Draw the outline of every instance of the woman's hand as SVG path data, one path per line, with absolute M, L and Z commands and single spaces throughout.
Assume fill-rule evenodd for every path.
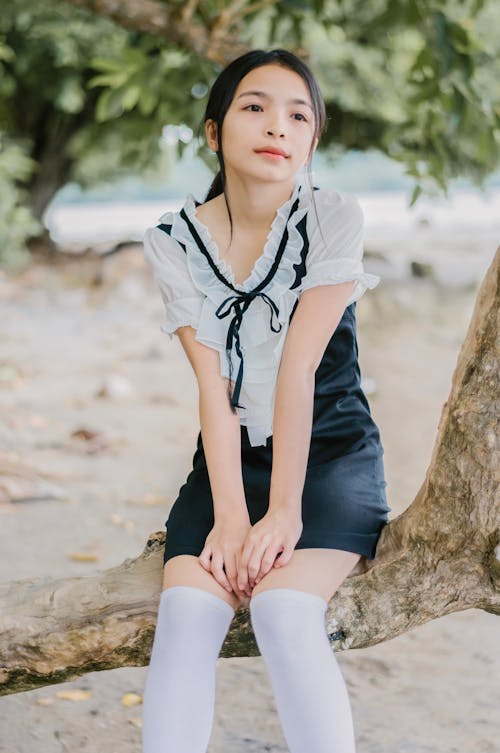
M 215 519 L 214 525 L 206 539 L 204 548 L 198 558 L 201 564 L 207 571 L 212 573 L 216 580 L 229 592 L 233 591 L 241 599 L 252 595 L 247 583 L 247 590 L 239 589 L 237 579 L 241 549 L 251 527 L 250 519 L 247 512 L 242 511 L 241 513 L 232 512 L 230 516 L 219 517 Z
M 293 554 L 294 548 L 302 533 L 303 525 L 300 513 L 295 513 L 289 508 L 282 507 L 269 510 L 251 529 L 248 533 L 239 559 L 238 574 L 238 586 L 243 592 L 253 588 L 274 566 L 279 567 L 287 564 Z

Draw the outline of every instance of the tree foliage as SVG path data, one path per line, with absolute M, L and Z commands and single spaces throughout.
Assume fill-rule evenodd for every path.
M 200 157 L 213 169 L 217 165 L 204 144 L 201 122 L 209 86 L 221 68 L 248 47 L 287 47 L 305 58 L 316 72 L 327 104 L 328 124 L 320 148 L 334 159 L 346 149 L 376 149 L 402 163 L 415 182 L 412 204 L 420 193 L 446 192 L 451 179 L 464 176 L 480 187 L 499 164 L 500 79 L 495 32 L 500 19 L 499 7 L 491 0 L 375 0 L 327 0 L 241 3 L 227 0 L 203 0 L 186 2 L 87 0 L 36 3 L 32 0 L 12 0 L 0 15 L 0 143 L 19 147 L 33 169 L 8 172 L 0 161 L 0 175 L 10 185 L 11 207 L 0 204 L 0 227 L 11 223 L 13 207 L 24 207 L 9 247 L 22 246 L 23 237 L 36 233 L 46 208 L 57 191 L 71 180 L 85 187 L 131 174 L 142 174 L 162 161 L 162 130 L 167 124 L 191 127 Z M 187 145 L 180 139 L 176 147 L 180 157 Z

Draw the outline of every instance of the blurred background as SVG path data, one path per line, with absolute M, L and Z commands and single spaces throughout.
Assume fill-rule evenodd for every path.
M 143 234 L 166 210 L 180 208 L 188 192 L 203 202 L 217 165 L 204 143 L 202 118 L 210 85 L 225 64 L 250 47 L 284 47 L 303 56 L 318 78 L 327 105 L 328 125 L 312 165 L 315 184 L 356 194 L 365 214 L 365 269 L 381 276 L 381 283 L 357 303 L 358 338 L 363 385 L 382 435 L 391 519 L 411 504 L 428 468 L 438 423 L 480 285 L 497 250 L 500 235 L 499 42 L 500 8 L 493 0 L 430 2 L 407 0 L 232 3 L 227 1 L 134 3 L 134 14 L 127 4 L 73 0 L 66 2 L 12 0 L 0 13 L 0 547 L 0 580 L 85 575 L 140 555 L 149 534 L 162 528 L 190 467 L 199 427 L 195 378 L 178 341 L 160 333 L 164 306 L 141 251 Z M 383 644 L 338 655 L 352 701 L 359 753 L 488 753 L 497 750 L 500 658 L 493 615 L 471 609 L 433 621 Z M 64 751 L 140 750 L 141 700 L 146 668 L 123 668 L 0 699 L 0 752 L 17 753 Z M 209 753 L 286 751 L 263 661 L 257 658 L 219 660 L 216 715 Z

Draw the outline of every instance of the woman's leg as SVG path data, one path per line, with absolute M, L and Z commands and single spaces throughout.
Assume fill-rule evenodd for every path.
M 253 629 L 259 649 L 267 666 L 284 735 L 291 753 L 355 753 L 355 739 L 351 709 L 347 688 L 326 631 L 325 616 L 329 600 L 360 559 L 360 555 L 338 550 L 316 549 L 295 550 L 290 562 L 281 569 L 272 569 L 253 590 L 249 605 Z
M 213 724 L 217 659 L 235 611 L 229 600 L 237 605 L 238 601 L 234 594 L 216 595 L 225 590 L 202 567 L 194 556 L 182 555 L 167 561 L 164 571 L 164 589 L 161 594 L 152 651 L 143 696 L 142 731 L 142 753 L 206 753 Z

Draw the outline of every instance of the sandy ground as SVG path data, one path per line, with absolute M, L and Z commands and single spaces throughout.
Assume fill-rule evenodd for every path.
M 2 309 L 0 380 L 1 449 L 52 475 L 52 497 L 42 500 L 0 504 L 1 581 L 46 575 L 73 576 L 109 567 L 141 552 L 149 532 L 162 529 L 171 504 L 190 467 L 198 428 L 195 378 L 177 340 L 171 341 L 159 331 L 163 306 L 137 245 L 95 265 L 74 261 L 60 270 L 38 264 L 16 281 L 0 274 Z M 350 693 L 359 753 L 491 753 L 498 750 L 500 702 L 498 620 L 477 609 L 441 618 L 383 644 L 337 654 Z M 467 284 L 452 284 L 388 274 L 380 286 L 364 296 L 357 306 L 360 364 L 372 412 L 381 429 L 392 518 L 409 505 L 421 483 L 430 458 L 442 406 L 448 395 L 452 372 L 471 314 L 480 276 L 494 251 L 492 246 L 478 260 Z M 142 694 L 147 668 L 126 668 L 89 674 L 77 680 L 0 699 L 0 752 L 5 753 L 57 753 L 65 751 L 128 753 L 140 751 L 141 702 L 129 707 L 121 701 L 126 693 Z M 287 751 L 262 657 L 219 660 L 215 721 L 208 753 Z M 58 697 L 59 691 L 88 690 L 81 700 Z M 451 248 L 447 268 L 460 266 L 459 252 Z M 92 442 L 72 434 L 80 429 L 97 433 Z M 373 258 L 369 271 L 386 262 Z M 89 561 L 74 559 L 75 553 L 88 555 Z M 470 265 L 471 248 L 463 250 Z

